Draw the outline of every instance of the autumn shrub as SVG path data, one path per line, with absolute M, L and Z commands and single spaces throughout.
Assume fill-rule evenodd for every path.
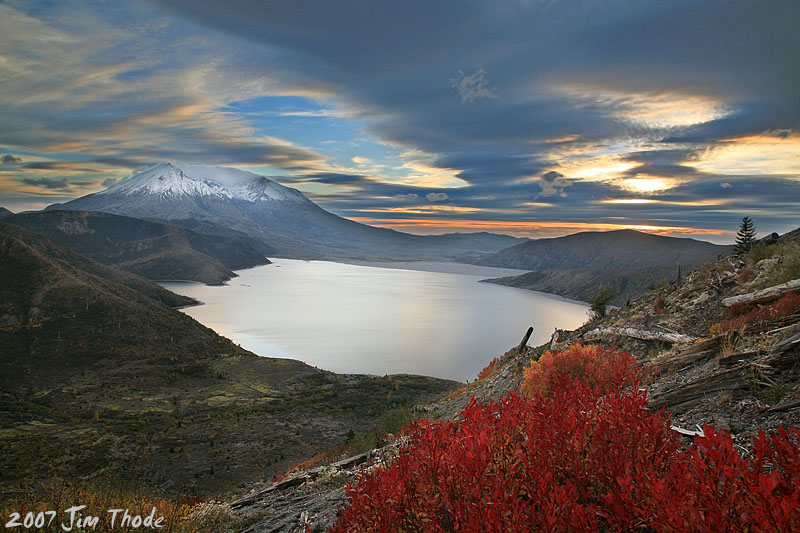
M 665 312 L 666 304 L 666 300 L 663 296 L 658 298 L 657 299 L 654 304 L 654 312 L 657 314 L 662 314 Z
M 762 434 L 755 440 L 752 459 L 738 456 L 729 435 L 708 425 L 690 448 L 684 448 L 663 413 L 648 410 L 645 391 L 634 390 L 610 392 L 600 397 L 587 385 L 568 376 L 548 396 L 536 391 L 530 398 L 511 394 L 499 401 L 480 406 L 474 399 L 462 413 L 460 422 L 417 422 L 410 446 L 404 448 L 393 463 L 361 475 L 356 483 L 347 487 L 348 502 L 332 531 L 498 531 L 791 531 L 800 529 L 800 434 L 794 427 L 767 438 Z
M 499 357 L 495 357 L 487 366 L 480 371 L 477 376 L 479 380 L 489 376 L 493 373 L 496 366 L 499 361 Z
M 756 277 L 756 273 L 754 269 L 747 267 L 739 271 L 738 278 L 739 282 L 745 282 L 750 281 Z
M 633 386 L 637 382 L 643 381 L 646 377 L 646 372 L 629 353 L 616 351 L 599 346 L 574 343 L 567 349 L 559 352 L 547 351 L 538 360 L 534 361 L 524 371 L 522 391 L 527 394 L 538 392 L 547 393 L 563 382 L 565 375 L 580 380 L 591 388 L 598 388 L 602 392 Z
M 731 306 L 730 313 L 732 318 L 720 324 L 720 331 L 724 333 L 728 331 L 739 331 L 750 328 L 754 328 L 758 332 L 765 331 L 771 323 L 781 318 L 800 312 L 800 294 L 794 292 L 790 292 L 771 304 L 754 308 L 738 307 L 739 303 Z M 733 307 L 737 307 L 736 311 Z
M 751 311 L 753 308 L 751 305 L 740 302 L 736 302 L 729 307 L 728 311 L 728 315 L 731 319 L 745 314 Z

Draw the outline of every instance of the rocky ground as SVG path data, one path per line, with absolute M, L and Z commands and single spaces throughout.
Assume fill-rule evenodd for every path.
M 561 349 L 574 342 L 602 344 L 630 352 L 653 371 L 647 386 L 652 407 L 672 412 L 673 428 L 689 435 L 708 423 L 731 432 L 739 452 L 746 454 L 753 437 L 761 427 L 768 431 L 787 425 L 800 426 L 800 309 L 787 306 L 777 309 L 775 303 L 792 289 L 800 293 L 800 230 L 762 244 L 745 256 L 725 258 L 684 275 L 679 281 L 656 288 L 640 298 L 591 321 L 575 331 L 556 331 L 547 346 L 514 348 L 499 358 L 491 374 L 447 395 L 435 403 L 415 408 L 422 417 L 454 419 L 472 396 L 481 401 L 491 401 L 520 388 L 523 369 L 546 349 Z M 355 481 L 359 472 L 369 471 L 390 460 L 405 442 L 396 439 L 385 447 L 351 458 L 332 457 L 327 465 L 292 472 L 282 481 L 256 486 L 232 503 L 218 505 L 231 516 L 233 530 L 250 532 L 323 530 L 335 522 L 336 508 L 345 502 L 344 484 Z M 737 317 L 757 317 L 730 322 Z

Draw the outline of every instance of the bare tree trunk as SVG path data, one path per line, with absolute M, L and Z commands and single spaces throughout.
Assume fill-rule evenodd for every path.
M 788 282 L 770 287 L 757 291 L 737 296 L 726 298 L 722 300 L 722 304 L 728 308 L 735 304 L 751 304 L 763 303 L 775 300 L 787 293 L 791 291 L 800 289 L 800 279 L 796 279 Z
M 534 328 L 533 327 L 529 327 L 517 348 L 517 352 L 522 353 L 525 348 L 529 339 L 532 334 L 534 330 Z
M 649 341 L 660 341 L 675 344 L 691 344 L 698 338 L 677 333 L 647 330 L 632 328 L 604 327 L 606 328 L 598 328 L 590 331 L 584 335 L 586 338 L 599 337 L 610 335 L 616 335 Z

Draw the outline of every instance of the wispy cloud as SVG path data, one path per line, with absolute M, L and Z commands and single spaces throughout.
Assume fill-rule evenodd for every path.
M 355 217 L 365 209 L 443 207 L 435 215 L 448 220 L 460 208 L 463 218 L 562 223 L 561 231 L 580 221 L 673 228 L 693 225 L 715 231 L 737 226 L 741 213 L 760 209 L 760 228 L 792 229 L 800 203 L 800 169 L 797 165 L 800 83 L 794 51 L 800 48 L 800 4 L 792 0 L 733 0 L 722 3 L 676 1 L 575 0 L 570 2 L 345 0 L 328 5 L 310 0 L 277 0 L 262 4 L 247 0 L 155 0 L 151 3 L 111 1 L 91 6 L 75 1 L 0 4 L 0 152 L 23 161 L 0 160 L 0 192 L 6 199 L 89 192 L 154 161 L 169 159 L 249 167 L 297 184 L 324 207 Z M 428 199 L 446 193 L 446 202 Z
M 457 91 L 460 96 L 462 102 L 467 103 L 482 99 L 489 99 L 497 97 L 494 89 L 490 87 L 488 79 L 488 74 L 484 69 L 479 69 L 471 74 L 465 75 L 461 70 L 456 78 L 450 80 L 451 84 Z

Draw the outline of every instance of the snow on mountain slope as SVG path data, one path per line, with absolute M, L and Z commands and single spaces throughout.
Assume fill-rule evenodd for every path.
M 103 191 L 49 206 L 46 210 L 70 210 L 97 211 L 139 218 L 148 218 L 166 221 L 191 219 L 204 221 L 240 232 L 267 245 L 274 256 L 306 259 L 411 260 L 471 260 L 477 256 L 496 251 L 516 243 L 516 239 L 505 236 L 478 235 L 420 236 L 362 224 L 330 213 L 314 203 L 297 190 L 284 186 L 269 178 L 238 169 L 172 162 L 159 164 L 120 181 Z
M 126 196 L 149 195 L 178 198 L 186 196 L 227 199 L 235 199 L 253 202 L 264 201 L 273 201 L 297 203 L 305 203 L 309 201 L 297 190 L 285 187 L 270 179 L 250 172 L 232 168 L 189 164 L 177 162 L 168 162 L 159 164 L 123 180 L 96 194 L 99 195 L 122 195 Z

